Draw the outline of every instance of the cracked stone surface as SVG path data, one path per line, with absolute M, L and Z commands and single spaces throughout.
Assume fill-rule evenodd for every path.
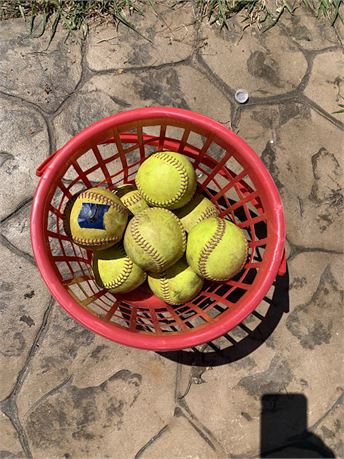
M 344 407 L 342 399 L 325 418 L 319 423 L 315 429 L 315 433 L 322 438 L 326 439 L 326 443 L 332 450 L 337 452 L 337 457 L 339 458 L 344 457 L 344 442 L 341 433 L 339 433 L 343 431 Z
M 99 451 L 99 443 L 104 444 L 101 457 L 111 457 L 115 448 L 119 457 L 132 456 L 159 430 L 168 422 L 173 413 L 176 364 L 165 359 L 156 354 L 127 348 L 102 339 L 77 324 L 55 305 L 48 326 L 48 334 L 33 359 L 30 373 L 26 379 L 17 400 L 18 410 L 35 456 L 40 458 L 45 453 L 52 457 L 60 457 L 67 453 L 72 456 L 85 455 L 92 457 Z M 135 431 L 135 435 L 127 443 L 129 431 Z M 49 413 L 50 422 L 46 424 L 46 417 Z M 150 422 L 143 422 L 142 413 L 145 417 Z M 69 433 L 66 437 L 66 425 Z
M 1 317 L 4 328 L 1 337 L 0 365 L 2 369 L 1 373 L 0 398 L 5 399 L 13 389 L 17 377 L 27 358 L 34 339 L 40 326 L 50 296 L 37 271 L 26 259 L 15 254 L 6 247 L 2 246 L 1 267 L 0 295 Z
M 324 19 L 318 20 L 304 9 L 296 9 L 293 15 L 287 16 L 283 18 L 283 25 L 291 40 L 300 45 L 304 50 L 321 50 L 338 45 L 338 38 L 333 27 L 328 27 L 328 23 Z
M 61 29 L 57 31 L 56 37 L 47 50 L 47 36 L 33 39 L 28 36 L 28 26 L 21 19 L 3 22 L 1 26 L 0 52 L 1 56 L 0 71 L 0 90 L 4 92 L 24 99 L 40 107 L 47 112 L 53 112 L 75 88 L 81 76 L 81 61 L 80 46 L 75 39 L 71 39 L 66 42 L 66 33 Z
M 261 34 L 253 29 L 243 35 L 238 27 L 232 31 L 226 32 L 205 26 L 202 31 L 205 43 L 201 53 L 202 59 L 217 76 L 232 89 L 246 88 L 251 96 L 259 97 L 270 96 L 284 93 L 295 89 L 300 83 L 307 70 L 307 62 L 302 52 L 288 37 L 283 30 L 278 27 L 271 29 L 268 34 Z M 284 65 L 287 60 L 289 65 Z
M 90 68 L 95 71 L 115 69 L 116 70 L 146 66 L 156 66 L 167 63 L 182 61 L 189 57 L 194 50 L 196 37 L 195 20 L 192 9 L 189 5 L 179 5 L 176 9 L 172 10 L 163 3 L 157 6 L 156 14 L 152 13 L 151 7 L 143 8 L 142 14 L 134 13 L 133 18 L 128 18 L 135 23 L 136 30 L 144 36 L 139 38 L 137 33 L 121 24 L 116 31 L 107 25 L 99 25 L 93 29 L 88 40 L 87 61 Z
M 213 86 L 209 87 L 207 78 L 202 73 L 191 66 L 185 65 L 180 65 L 174 68 L 165 68 L 158 70 L 150 70 L 138 73 L 115 75 L 94 76 L 84 87 L 90 92 L 97 91 L 105 93 L 111 98 L 122 104 L 121 110 L 125 109 L 157 105 L 178 107 L 201 112 L 225 124 L 231 120 L 231 105 L 220 90 Z M 209 105 L 209 99 L 213 101 Z
M 22 450 L 17 434 L 9 418 L 4 414 L 0 412 L 0 429 L 1 433 L 0 442 L 0 453 L 1 457 L 6 458 L 16 458 L 21 459 L 25 457 Z
M 32 200 L 31 202 L 31 198 L 28 202 L 23 205 L 20 209 L 7 219 L 1 223 L 0 232 L 7 240 L 12 245 L 23 253 L 33 256 L 31 243 L 30 236 L 30 213 Z
M 333 113 L 339 109 L 338 104 L 342 102 L 344 98 L 344 55 L 341 49 L 321 55 L 316 56 L 313 64 L 314 68 L 309 82 L 305 90 L 305 94 L 325 110 L 339 119 L 341 119 L 340 113 Z
M 94 25 L 84 45 L 76 38 L 65 40 L 65 32 L 60 30 L 47 50 L 47 36 L 36 39 L 26 37 L 26 27 L 21 20 L 0 22 L 0 107 L 1 253 L 0 310 L 3 329 L 0 356 L 0 409 L 1 417 L 0 456 L 38 459 L 48 457 L 87 459 L 112 457 L 164 459 L 203 459 L 231 457 L 261 457 L 261 449 L 267 453 L 277 446 L 283 448 L 286 457 L 300 455 L 306 445 L 318 454 L 326 448 L 337 458 L 343 458 L 342 424 L 344 400 L 342 351 L 343 345 L 343 238 L 343 115 L 334 113 L 343 96 L 340 42 L 335 30 L 327 22 L 316 20 L 299 7 L 293 16 L 283 15 L 278 25 L 263 34 L 253 27 L 242 31 L 237 19 L 230 20 L 228 31 L 196 21 L 190 3 L 157 1 L 142 17 L 130 16 L 143 37 L 120 25 L 117 31 L 111 24 Z M 183 107 L 208 115 L 238 133 L 255 150 L 269 170 L 283 199 L 287 226 L 286 250 L 289 276 L 278 280 L 258 307 L 241 325 L 210 344 L 174 353 L 154 353 L 127 348 L 101 338 L 76 323 L 52 299 L 35 266 L 29 235 L 30 205 L 37 182 L 34 171 L 50 152 L 61 146 L 83 128 L 105 116 L 131 108 L 155 105 Z M 242 86 L 250 92 L 250 101 L 244 106 L 236 104 L 232 92 Z M 91 153 L 78 161 L 83 169 L 91 167 L 95 157 Z M 262 417 L 272 435 L 260 440 Z M 103 178 L 98 169 L 91 178 L 95 182 Z M 306 431 L 298 444 L 291 437 Z M 70 168 L 65 183 L 76 175 Z M 112 145 L 100 148 L 109 156 Z M 72 193 L 82 190 L 82 184 L 75 184 Z M 306 411 L 294 410 L 296 400 Z
M 158 439 L 154 443 L 151 447 L 147 448 L 138 456 L 143 459 L 156 459 L 168 457 L 174 458 L 177 457 L 182 457 L 190 459 L 196 458 L 199 459 L 214 459 L 219 457 L 213 447 L 203 439 L 192 425 L 186 418 L 177 415 L 162 432 Z
M 0 143 L 0 180 L 2 185 L 0 219 L 2 219 L 14 211 L 19 204 L 24 200 L 32 196 L 38 181 L 35 176 L 35 169 L 45 158 L 49 152 L 49 143 L 47 129 L 44 119 L 38 112 L 31 108 L 23 106 L 19 101 L 7 98 L 0 97 L 0 128 L 1 132 Z M 13 184 L 16 190 L 14 194 Z
M 99 91 L 93 90 L 95 91 L 81 92 L 77 93 L 70 98 L 64 110 L 55 117 L 54 122 L 57 148 L 61 147 L 72 137 L 84 128 L 98 120 L 113 114 L 120 110 L 120 106 L 107 95 Z

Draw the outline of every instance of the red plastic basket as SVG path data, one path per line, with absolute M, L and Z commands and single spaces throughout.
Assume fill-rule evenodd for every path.
M 139 348 L 164 351 L 192 347 L 219 337 L 237 325 L 251 313 L 267 293 L 277 275 L 285 272 L 284 242 L 285 238 L 285 226 L 282 203 L 276 187 L 267 169 L 252 149 L 235 134 L 217 122 L 198 113 L 174 108 L 155 107 L 132 110 L 114 115 L 97 122 L 76 135 L 62 148 L 47 158 L 36 171 L 41 178 L 34 197 L 31 214 L 31 237 L 35 258 L 42 276 L 55 299 L 70 315 L 92 331 L 119 343 Z M 240 274 L 225 283 L 206 283 L 202 292 L 191 302 L 178 306 L 171 306 L 158 299 L 145 287 L 126 295 L 115 295 L 99 287 L 94 280 L 91 267 L 91 252 L 76 246 L 65 234 L 63 228 L 63 211 L 68 200 L 79 191 L 94 186 L 104 186 L 110 189 L 121 183 L 133 181 L 139 166 L 150 153 L 162 150 L 177 151 L 189 156 L 197 172 L 199 189 L 209 197 L 218 208 L 222 217 L 228 218 L 245 230 L 249 243 L 249 254 L 246 265 Z

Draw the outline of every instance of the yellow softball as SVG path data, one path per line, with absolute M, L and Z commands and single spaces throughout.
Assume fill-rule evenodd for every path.
M 170 209 L 176 209 L 182 207 L 190 201 L 196 189 L 196 176 L 195 171 L 189 159 L 185 156 L 179 153 L 165 151 L 153 154 L 143 162 L 138 171 L 135 181 L 140 194 L 149 205 L 157 207 L 162 207 Z
M 104 249 L 120 241 L 123 235 L 128 219 L 128 211 L 117 196 L 107 189 L 97 188 L 92 188 L 79 194 L 74 203 L 70 215 L 70 231 L 73 241 L 80 246 L 91 249 Z
M 186 246 L 186 236 L 182 225 L 178 218 L 169 210 L 152 207 L 145 210 L 134 216 L 129 223 L 124 236 L 124 243 L 125 251 L 131 259 L 145 271 L 158 273 L 162 272 L 174 264 L 183 256 Z
M 248 244 L 245 236 L 243 230 L 234 224 L 226 220 L 216 217 L 212 217 L 201 222 L 192 228 L 188 236 L 186 255 L 188 263 L 198 275 L 206 279 L 216 281 L 225 281 L 229 279 L 239 272 L 243 267 L 246 261 L 248 250 Z
M 149 286 L 155 295 L 157 296 L 167 303 L 173 305 L 182 304 L 191 300 L 201 291 L 203 284 L 203 279 L 196 274 L 186 262 L 185 259 L 181 259 L 166 271 L 160 274 L 152 274 L 148 276 L 148 280 Z
M 188 204 L 180 209 L 178 209 L 174 212 L 181 221 L 186 232 L 190 232 L 193 227 L 197 224 L 204 220 L 213 216 L 218 216 L 219 213 L 217 208 L 209 199 L 202 195 L 197 192 Z
M 96 281 L 100 286 L 108 289 L 114 293 L 126 293 L 132 291 L 144 282 L 146 278 L 146 273 L 127 256 L 121 243 L 104 250 L 94 252 L 92 265 Z
M 143 210 L 148 208 L 149 207 L 145 200 L 142 197 L 139 191 L 138 190 L 134 190 L 126 193 L 120 198 L 122 202 L 133 215 L 137 214 Z

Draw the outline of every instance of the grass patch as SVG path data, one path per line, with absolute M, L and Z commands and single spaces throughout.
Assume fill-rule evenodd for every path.
M 40 36 L 49 28 L 51 42 L 58 25 L 62 23 L 69 33 L 80 30 L 85 37 L 87 35 L 90 22 L 94 19 L 109 20 L 117 24 L 122 23 L 138 33 L 130 17 L 133 12 L 141 12 L 142 8 L 147 5 L 155 11 L 155 0 L 0 0 L 0 19 L 6 19 L 18 17 L 22 17 L 29 22 L 30 34 Z M 283 13 L 293 14 L 296 9 L 302 7 L 307 9 L 318 18 L 326 17 L 333 26 L 337 20 L 343 20 L 340 14 L 340 8 L 344 0 L 175 0 L 175 6 L 188 2 L 196 11 L 200 19 L 208 18 L 211 23 L 216 23 L 221 27 L 228 27 L 228 20 L 240 12 L 244 14 L 244 27 L 254 23 L 265 30 L 277 23 Z M 39 25 L 35 24 L 39 15 Z
M 249 24 L 255 23 L 261 26 L 267 23 L 271 26 L 278 22 L 283 13 L 293 14 L 297 8 L 304 8 L 311 12 L 317 18 L 327 18 L 333 26 L 337 20 L 344 21 L 340 15 L 340 8 L 343 4 L 343 0 L 248 0 L 198 0 L 197 5 L 203 16 L 206 16 L 212 22 L 216 22 L 222 27 L 227 27 L 227 20 L 240 12 L 244 12 L 248 21 L 249 19 Z
M 129 15 L 138 10 L 138 2 L 134 0 L 0 0 L 0 19 L 6 19 L 20 17 L 30 21 L 30 34 L 37 36 L 42 36 L 48 27 L 51 31 L 50 42 L 55 34 L 58 25 L 62 23 L 64 27 L 69 33 L 80 30 L 85 38 L 88 32 L 90 21 L 94 19 L 112 20 L 116 23 L 122 23 L 128 27 L 136 30 L 133 24 L 127 19 Z M 36 24 L 38 17 L 40 22 Z
M 333 112 L 333 114 L 335 114 L 344 113 L 344 104 L 338 104 L 339 109 L 338 110 Z

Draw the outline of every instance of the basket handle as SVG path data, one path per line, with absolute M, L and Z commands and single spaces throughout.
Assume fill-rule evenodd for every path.
M 41 177 L 51 161 L 59 151 L 60 150 L 57 150 L 50 155 L 37 167 L 36 172 L 36 176 Z
M 281 276 L 285 275 L 287 269 L 286 256 L 286 252 L 284 249 L 279 269 L 278 270 L 278 275 Z

